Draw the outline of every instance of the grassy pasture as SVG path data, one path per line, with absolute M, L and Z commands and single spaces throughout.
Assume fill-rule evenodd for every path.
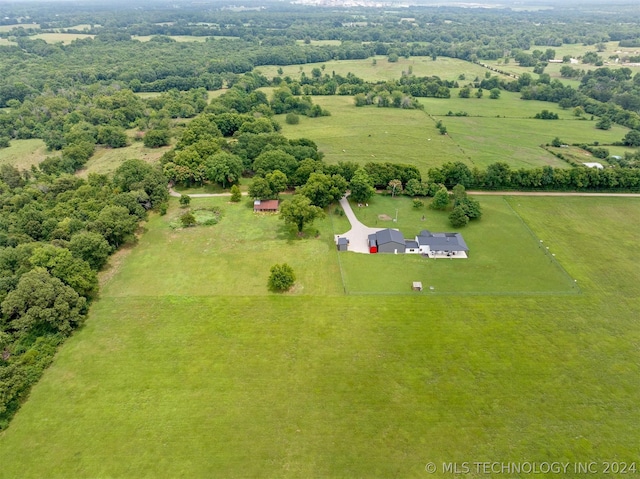
M 317 45 L 315 46 L 321 45 L 338 46 L 342 44 L 342 40 L 311 40 L 309 44 L 312 45 Z M 296 40 L 296 43 L 300 45 L 304 45 L 306 41 L 302 40 Z
M 60 31 L 73 30 L 81 31 L 85 30 L 89 30 L 92 28 L 92 24 L 80 24 L 69 27 L 59 29 Z M 93 25 L 93 26 L 98 27 L 101 25 Z
M 21 170 L 29 169 L 33 165 L 37 165 L 49 156 L 54 156 L 58 153 L 48 151 L 44 142 L 39 139 L 17 140 L 11 139 L 9 147 L 0 149 L 0 164 L 6 163 L 10 164 Z
M 89 34 L 67 33 L 40 33 L 35 35 L 30 38 L 37 39 L 41 39 L 48 43 L 59 43 L 68 44 L 77 39 L 94 38 L 95 35 Z
M 268 295 L 262 276 L 259 290 L 251 287 L 273 258 L 300 254 L 325 256 L 308 267 L 328 279 L 334 275 L 337 252 L 313 250 L 323 243 L 328 220 L 318 224 L 322 237 L 301 242 L 273 239 L 275 216 L 253 217 L 244 205 L 223 206 L 226 216 L 214 228 L 196 228 L 170 242 L 165 218 L 153 217 L 138 245 L 124 260 L 93 307 L 87 325 L 66 343 L 7 431 L 0 434 L 0 478 L 81 477 L 425 477 L 425 463 L 435 461 L 441 478 L 444 461 L 635 461 L 640 442 L 637 405 L 640 400 L 637 354 L 640 285 L 636 241 L 640 225 L 627 220 L 639 214 L 638 200 L 621 198 L 548 198 L 512 197 L 507 200 L 582 285 L 582 294 L 537 296 L 343 296 L 324 290 L 306 276 L 302 281 L 316 294 Z M 241 239 L 251 237 L 262 251 L 232 259 L 224 238 L 231 233 Z M 488 204 L 479 227 L 499 210 Z M 242 262 L 260 266 L 246 271 Z M 232 286 L 243 283 L 244 295 Z M 213 278 L 219 268 L 224 280 Z M 461 264 L 443 261 L 445 268 Z
M 257 70 L 269 78 L 276 77 L 278 68 L 282 68 L 284 76 L 289 76 L 293 78 L 299 78 L 301 70 L 310 76 L 312 68 L 321 68 L 324 64 L 325 68 L 324 73 L 330 75 L 334 72 L 343 76 L 351 73 L 367 81 L 383 81 L 399 79 L 403 72 L 407 72 L 411 66 L 414 76 L 437 76 L 445 80 L 456 80 L 463 73 L 470 82 L 477 76 L 483 77 L 486 69 L 478 65 L 463 60 L 441 57 L 434 61 L 429 57 L 411 57 L 407 59 L 402 57 L 396 62 L 389 62 L 385 56 L 376 56 L 376 65 L 373 65 L 373 58 L 362 60 L 337 60 L 320 63 L 311 63 L 303 65 L 280 66 L 260 66 Z
M 501 197 L 479 197 L 483 210 L 482 221 L 472 223 L 460 230 L 470 250 L 468 259 L 426 259 L 419 255 L 392 255 L 388 254 L 366 255 L 348 253 L 340 255 L 347 291 L 354 294 L 363 293 L 382 294 L 391 293 L 418 294 L 410 291 L 412 281 L 421 281 L 425 289 L 422 294 L 432 294 L 428 288 L 433 285 L 435 293 L 457 294 L 480 293 L 577 293 L 574 283 L 546 251 L 506 201 Z M 412 239 L 423 229 L 438 232 L 453 230 L 448 220 L 448 212 L 435 211 L 424 208 L 417 210 L 413 208 L 411 200 L 405 197 L 396 198 L 376 196 L 365 208 L 353 208 L 359 219 L 368 226 L 398 228 L 407 239 Z M 379 214 L 394 218 L 398 210 L 398 222 L 379 220 Z M 384 270 L 384 275 L 374 274 Z
M 208 37 L 202 36 L 178 35 L 173 35 L 169 37 L 173 39 L 177 42 L 205 42 Z M 145 36 L 132 36 L 132 40 L 138 40 L 142 42 L 146 42 L 150 40 L 154 35 L 149 35 Z
M 617 125 L 607 131 L 595 129 L 594 122 L 575 119 L 570 110 L 562 110 L 555 103 L 521 100 L 518 93 L 502 92 L 499 100 L 492 100 L 487 97 L 460 99 L 455 89 L 450 99 L 423 98 L 419 100 L 425 107 L 425 111 L 365 107 L 355 108 L 352 97 L 332 96 L 315 96 L 312 100 L 331 112 L 331 116 L 316 118 L 300 117 L 299 125 L 286 125 L 283 115 L 278 117 L 284 134 L 289 137 L 306 137 L 314 140 L 325 154 L 327 162 L 352 161 L 362 164 L 372 161 L 388 161 L 408 163 L 417 166 L 424 175 L 429 168 L 450 161 L 462 161 L 471 166 L 483 167 L 496 161 L 504 161 L 515 168 L 547 165 L 562 167 L 568 164 L 544 150 L 539 145 L 550 143 L 556 135 L 567 143 L 592 143 L 596 141 L 606 144 L 621 140 L 628 130 Z M 532 117 L 544 109 L 558 113 L 561 120 L 537 120 Z M 442 120 L 448 131 L 448 135 L 441 135 L 435 127 L 436 120 Z M 470 116 L 466 117 L 445 116 L 450 112 L 466 111 Z
M 571 110 L 563 110 L 555 103 L 532 100 L 522 100 L 520 92 L 513 92 L 501 91 L 500 98 L 495 100 L 489 98 L 489 91 L 484 91 L 483 97 L 479 99 L 474 96 L 477 90 L 471 88 L 471 98 L 459 98 L 459 89 L 451 89 L 451 98 L 447 99 L 427 98 L 419 98 L 420 103 L 424 105 L 426 110 L 430 115 L 440 117 L 444 116 L 450 111 L 454 113 L 461 111 L 466 112 L 471 116 L 494 118 L 498 116 L 510 118 L 531 118 L 544 109 L 557 113 L 561 119 L 575 119 Z
M 580 59 L 588 52 L 596 52 L 604 59 L 605 66 L 613 69 L 628 66 L 623 64 L 617 64 L 609 60 L 609 57 L 616 54 L 620 56 L 629 55 L 636 55 L 639 53 L 633 48 L 619 48 L 619 42 L 605 42 L 606 51 L 598 52 L 595 45 L 571 44 L 566 44 L 559 47 L 532 46 L 527 52 L 530 53 L 534 50 L 539 50 L 544 52 L 548 47 L 556 51 L 555 59 L 561 59 L 565 56 L 569 55 L 573 58 Z M 504 64 L 502 59 L 493 61 L 489 60 L 483 62 L 487 64 L 498 68 L 511 74 L 520 75 L 525 72 L 530 73 L 535 79 L 539 76 L 533 73 L 533 67 L 520 67 L 512 58 L 508 64 Z M 564 64 L 560 63 L 549 63 L 544 71 L 550 75 L 553 79 L 560 79 L 563 83 L 571 86 L 577 89 L 580 84 L 579 80 L 566 79 L 560 76 L 560 70 Z M 569 66 L 583 70 L 588 71 L 599 68 L 592 64 L 576 63 L 578 64 L 568 64 Z M 629 67 L 635 72 L 639 67 Z
M 21 27 L 25 29 L 39 29 L 41 25 L 37 24 L 27 23 L 23 23 L 23 24 L 1 25 L 0 26 L 0 32 L 9 32 L 15 28 L 19 28 Z
M 557 136 L 570 143 L 591 143 L 597 139 L 604 144 L 622 139 L 627 130 L 621 127 L 615 127 L 607 131 L 587 128 L 594 123 L 571 120 L 548 120 L 495 118 L 491 119 L 468 117 L 447 117 L 443 120 L 453 141 L 468 155 L 474 165 L 485 166 L 496 161 L 505 161 L 513 167 L 532 167 L 545 165 L 558 166 L 567 166 L 565 163 L 541 149 L 538 145 L 549 143 Z
M 284 120 L 284 114 L 279 120 L 282 125 L 283 135 L 290 137 L 304 137 L 314 140 L 325 154 L 327 162 L 352 161 L 363 165 L 371 161 L 388 161 L 406 163 L 415 165 L 425 174 L 428 167 L 442 164 L 447 161 L 465 160 L 456 146 L 449 138 L 439 135 L 434 123 L 423 111 L 370 107 L 355 108 L 352 97 L 336 96 L 313 97 L 314 102 L 331 111 L 331 116 L 315 118 L 300 117 L 299 125 L 287 125 Z
M 97 173 L 104 174 L 111 173 L 117 169 L 126 159 L 139 159 L 151 163 L 158 161 L 163 154 L 171 148 L 170 146 L 158 148 L 148 148 L 140 141 L 132 141 L 130 138 L 130 144 L 122 148 L 109 148 L 102 146 L 97 146 L 94 154 L 88 161 L 83 168 L 76 173 L 78 175 L 82 177 L 87 177 L 89 173 Z M 128 132 L 132 135 L 132 130 Z

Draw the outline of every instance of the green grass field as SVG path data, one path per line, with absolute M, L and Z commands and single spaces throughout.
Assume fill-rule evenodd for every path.
M 355 108 L 352 97 L 334 96 L 314 96 L 312 100 L 331 112 L 331 116 L 316 118 L 300 117 L 299 125 L 286 125 L 284 115 L 278 116 L 284 135 L 291 137 L 306 137 L 314 140 L 325 154 L 327 162 L 350 161 L 362 164 L 372 161 L 387 161 L 407 163 L 418 167 L 425 176 L 429 167 L 438 166 L 449 161 L 461 161 L 471 166 L 485 167 L 497 161 L 504 161 L 514 168 L 543 166 L 566 167 L 567 163 L 545 151 L 540 145 L 548 144 L 557 136 L 567 143 L 591 143 L 595 141 L 606 144 L 622 140 L 628 129 L 616 125 L 607 131 L 594 128 L 595 121 L 577 121 L 570 110 L 562 110 L 554 103 L 521 100 L 518 93 L 502 92 L 500 99 L 493 100 L 488 97 L 461 99 L 454 90 L 451 99 L 420 98 L 420 102 L 425 106 L 424 111 L 378 108 L 374 106 Z M 544 109 L 558 113 L 560 120 L 537 120 L 532 118 Z M 441 135 L 434 126 L 438 119 L 447 127 L 448 135 Z M 447 112 L 467 112 L 469 117 L 447 116 Z
M 14 166 L 22 170 L 28 169 L 33 165 L 37 165 L 49 156 L 57 154 L 57 153 L 48 151 L 44 142 L 40 139 L 16 140 L 11 139 L 9 147 L 0 149 L 0 164 L 6 163 Z
M 640 438 L 637 427 L 640 396 L 638 356 L 640 297 L 639 256 L 635 241 L 640 234 L 638 199 L 513 197 L 506 200 L 556 255 L 582 288 L 581 295 L 466 295 L 343 296 L 337 280 L 337 254 L 329 239 L 331 220 L 318 222 L 319 238 L 299 241 L 283 234 L 275 216 L 254 217 L 246 205 L 226 205 L 219 199 L 197 201 L 222 206 L 225 215 L 219 225 L 185 231 L 169 230 L 167 221 L 179 211 L 175 204 L 166 217 L 153 217 L 138 245 L 122 259 L 92 309 L 87 325 L 66 343 L 0 441 L 0 478 L 124 477 L 425 477 L 425 463 L 434 461 L 442 478 L 443 461 L 636 461 Z M 302 289 L 286 295 L 268 294 L 265 283 L 270 263 L 294 260 Z M 473 229 L 500 225 L 519 231 L 519 220 L 498 205 L 503 199 L 482 200 L 486 216 Z M 524 259 L 521 274 L 528 275 L 534 264 Z M 373 270 L 370 275 L 392 278 L 392 272 Z M 461 283 L 489 280 L 461 276 Z M 534 255 L 538 252 L 525 244 L 523 254 Z M 457 268 L 461 263 L 443 261 L 443 267 Z
M 364 60 L 339 60 L 320 63 L 311 63 L 303 65 L 280 66 L 261 66 L 255 70 L 270 78 L 278 76 L 277 69 L 282 68 L 284 76 L 289 76 L 293 78 L 299 78 L 301 71 L 310 76 L 311 69 L 325 67 L 324 72 L 330 75 L 334 72 L 343 76 L 351 73 L 367 81 L 382 81 L 399 79 L 403 72 L 408 72 L 410 67 L 416 76 L 437 76 L 444 80 L 457 80 L 460 75 L 464 74 L 468 81 L 472 81 L 477 75 L 482 79 L 487 70 L 479 65 L 459 59 L 440 57 L 435 61 L 428 57 L 419 57 L 401 58 L 396 62 L 389 62 L 385 56 L 377 56 L 375 66 L 372 58 Z
M 447 161 L 465 160 L 460 151 L 450 139 L 439 135 L 434 122 L 421 110 L 404 110 L 369 107 L 355 108 L 352 97 L 336 96 L 327 97 L 313 97 L 313 101 L 331 112 L 331 116 L 315 118 L 300 117 L 299 125 L 287 125 L 284 120 L 284 116 L 278 117 L 282 125 L 283 134 L 289 137 L 305 137 L 314 140 L 325 154 L 327 162 L 352 161 L 362 164 L 372 161 L 388 161 L 412 164 L 419 167 L 425 175 L 428 167 L 440 165 Z
M 146 162 L 153 163 L 157 162 L 163 154 L 171 148 L 170 146 L 158 148 L 147 148 L 141 141 L 134 141 L 130 138 L 130 144 L 122 148 L 109 148 L 101 146 L 97 147 L 94 154 L 85 165 L 83 169 L 79 170 L 76 174 L 85 178 L 91 173 L 109 174 L 115 171 L 126 159 L 140 159 Z M 133 136 L 134 131 L 130 130 L 128 135 Z
M 190 206 L 194 208 L 201 206 L 220 206 L 223 211 L 222 221 L 215 226 L 173 231 L 170 227 L 172 219 L 183 212 L 179 209 L 173 210 L 164 217 L 155 218 L 149 226 L 149 233 L 143 237 L 136 249 L 135 259 L 140 262 L 138 267 L 121 272 L 120 280 L 110 283 L 103 292 L 110 296 L 161 296 L 264 295 L 270 265 L 280 262 L 289 262 L 299 274 L 298 285 L 291 294 L 297 295 L 340 294 L 342 290 L 330 222 L 326 221 L 318 223 L 319 239 L 298 240 L 274 214 L 255 215 L 252 211 L 252 200 L 245 197 L 240 204 L 230 203 L 228 197 L 202 199 L 193 198 Z M 163 260 L 158 264 L 159 254 Z
M 178 35 L 173 35 L 169 37 L 173 39 L 177 42 L 205 42 L 208 37 L 202 36 Z M 146 42 L 150 40 L 154 35 L 148 35 L 146 36 L 132 36 L 132 39 L 141 41 L 142 42 Z
M 59 43 L 68 44 L 77 39 L 94 38 L 95 35 L 89 34 L 67 33 L 38 33 L 30 38 L 37 39 L 41 39 L 48 43 Z
M 22 24 L 0 25 L 0 32 L 9 32 L 15 28 L 19 28 L 21 27 L 25 29 L 39 29 L 40 25 L 39 24 L 29 23 L 22 23 Z
M 370 202 L 368 207 L 354 208 L 357 216 L 366 226 L 398 228 L 407 239 L 413 239 L 423 228 L 435 232 L 460 231 L 470 249 L 469 259 L 426 259 L 419 255 L 398 255 L 382 254 L 374 255 L 340 254 L 347 292 L 354 294 L 419 294 L 411 292 L 411 282 L 421 281 L 425 289 L 422 294 L 443 293 L 447 294 L 562 293 L 578 293 L 573 281 L 520 219 L 508 202 L 503 197 L 479 197 L 483 210 L 483 219 L 459 230 L 454 230 L 448 222 L 448 212 L 433 211 L 427 208 L 414 209 L 410 199 L 405 197 L 394 198 L 377 196 Z M 398 222 L 380 220 L 380 215 L 395 218 L 397 209 Z M 377 271 L 385 271 L 384 275 L 371 274 Z

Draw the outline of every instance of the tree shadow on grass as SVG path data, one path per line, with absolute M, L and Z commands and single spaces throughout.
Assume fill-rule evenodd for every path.
M 276 239 L 281 240 L 287 241 L 287 245 L 297 241 L 318 239 L 319 235 L 319 231 L 316 227 L 311 226 L 304 228 L 302 233 L 298 233 L 297 228 L 293 226 L 287 225 L 284 222 L 277 227 Z

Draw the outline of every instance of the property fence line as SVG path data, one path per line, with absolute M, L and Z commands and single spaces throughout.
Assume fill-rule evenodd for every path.
M 577 289 L 573 289 L 569 291 L 507 291 L 503 292 L 499 291 L 487 291 L 457 292 L 453 291 L 447 292 L 429 291 L 415 292 L 417 291 L 397 292 L 362 292 L 352 291 L 347 294 L 351 296 L 407 296 L 418 297 L 441 296 L 512 296 L 516 297 L 523 296 L 569 296 L 580 295 L 581 291 Z
M 351 291 L 348 289 L 344 271 L 339 251 L 334 252 L 337 256 L 343 290 L 344 295 L 355 296 L 407 296 L 418 297 L 441 296 L 510 296 L 518 297 L 521 296 L 570 296 L 582 294 L 582 290 L 575 280 L 555 257 L 546 248 L 541 246 L 543 244 L 540 239 L 521 216 L 508 201 L 507 197 L 502 197 L 506 204 L 519 220 L 550 261 L 563 274 L 572 290 L 564 291 L 472 291 L 468 292 L 452 291 L 451 292 L 429 291 L 415 292 L 417 291 L 395 292 L 381 292 Z M 335 227 L 333 219 L 333 213 L 329 213 L 333 234 L 335 239 Z
M 509 201 L 508 198 L 503 196 L 503 199 L 510 209 L 516 216 L 524 226 L 529 233 L 536 242 L 539 248 L 541 248 L 543 252 L 557 268 L 561 271 L 568 281 L 572 288 L 576 289 L 578 294 L 582 292 L 580 287 L 575 279 L 568 272 L 549 250 L 548 247 L 545 247 L 543 241 L 535 233 L 522 217 L 513 207 Z
M 347 288 L 342 265 L 340 255 L 340 251 L 336 250 L 335 254 L 337 255 L 341 278 L 343 289 L 344 294 L 347 295 L 349 294 L 347 290 Z M 333 219 L 333 214 L 329 213 L 334 239 L 335 241 L 335 234 L 336 236 L 335 229 Z

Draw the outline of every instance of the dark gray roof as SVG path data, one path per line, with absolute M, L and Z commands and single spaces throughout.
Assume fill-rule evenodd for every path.
M 404 244 L 405 242 L 404 236 L 399 231 L 391 229 L 384 229 L 376 233 L 376 237 L 378 245 L 389 243 L 393 242 L 396 243 Z
M 405 240 L 405 244 L 406 248 L 418 248 L 418 244 L 416 241 L 410 240 Z
M 416 239 L 420 245 L 428 245 L 430 249 L 434 250 L 451 251 L 469 251 L 466 243 L 460 233 L 431 233 L 424 229 Z
M 368 243 L 369 247 L 374 246 L 376 246 L 376 234 L 374 233 L 369 235 L 368 236 Z
M 338 245 L 347 245 L 349 242 L 347 238 L 343 237 L 339 237 L 338 240 Z

